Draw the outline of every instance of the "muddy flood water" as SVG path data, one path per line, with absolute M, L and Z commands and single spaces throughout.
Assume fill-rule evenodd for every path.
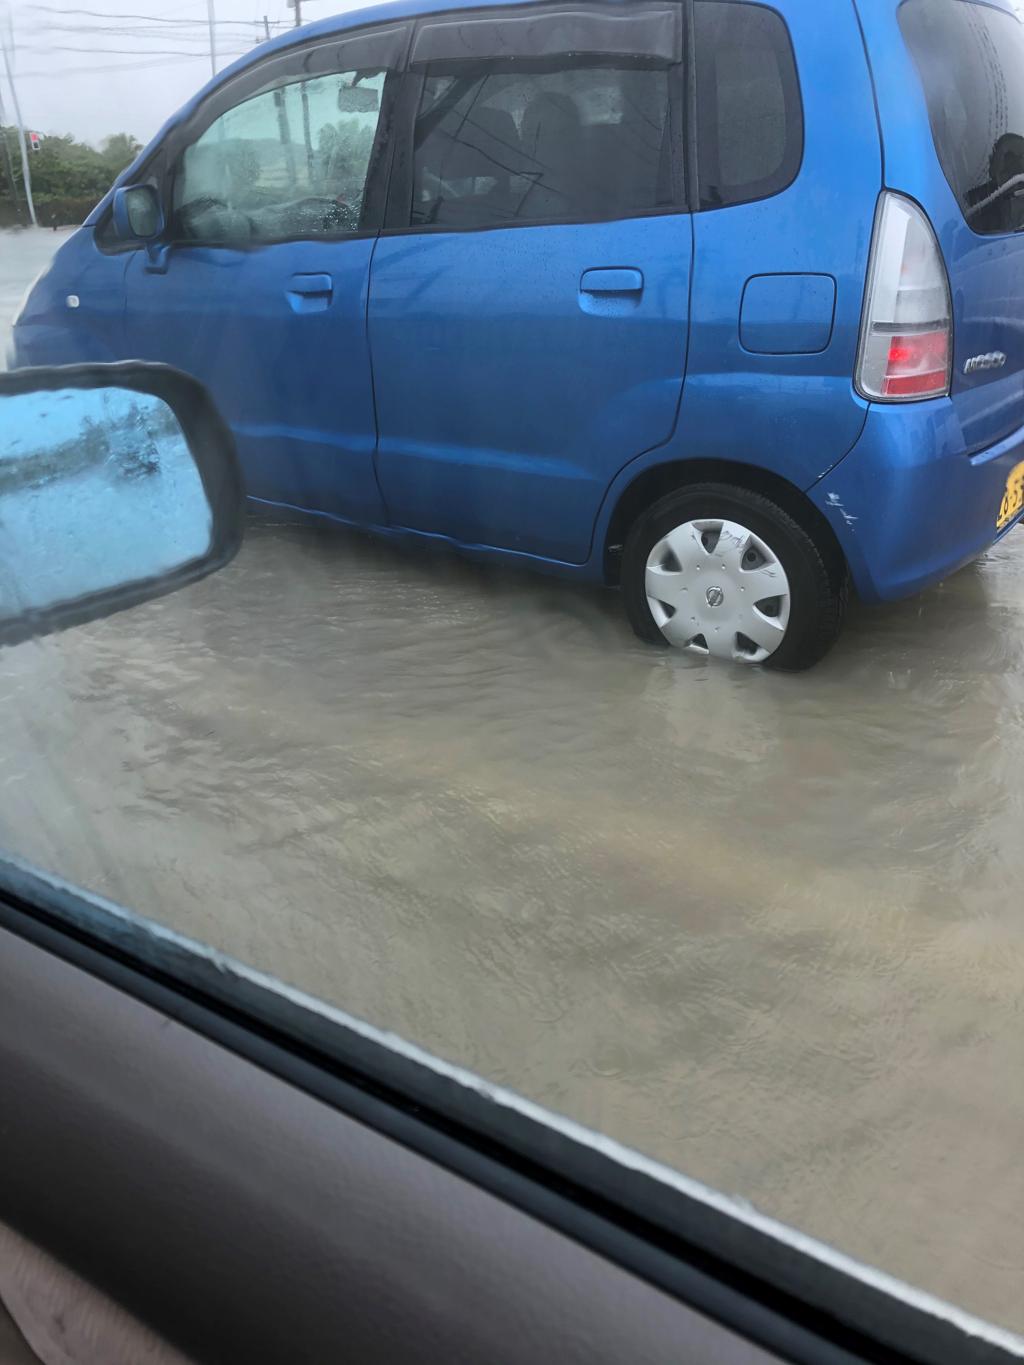
M 651 650 L 632 639 L 617 597 L 302 524 L 254 521 L 240 556 L 226 571 L 175 596 L 51 639 L 0 651 L 0 846 L 213 945 L 632 1145 L 892 1273 L 1024 1333 L 1024 531 L 919 600 L 880 609 L 855 608 L 842 642 L 816 671 L 792 677 Z

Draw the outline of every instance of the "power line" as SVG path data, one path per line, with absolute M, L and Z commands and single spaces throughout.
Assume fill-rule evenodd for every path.
M 95 34 L 118 33 L 161 36 L 165 38 L 173 38 L 189 36 L 178 31 L 169 32 L 164 29 L 149 27 L 141 23 L 121 25 L 44 23 L 32 25 L 32 33 L 62 32 L 95 33 Z M 260 20 L 226 20 L 216 19 L 216 26 L 229 26 L 247 28 L 263 28 Z M 182 20 L 173 22 L 189 28 L 201 30 L 205 36 L 207 20 Z M 291 27 L 286 22 L 280 21 L 272 21 L 271 27 Z
M 131 41 L 137 45 L 132 49 L 140 56 L 156 50 L 148 45 L 154 41 L 209 44 L 208 33 L 162 33 L 154 35 L 145 35 L 127 31 L 112 30 L 97 37 L 100 47 L 90 44 L 81 50 L 95 51 L 102 50 L 102 44 L 120 41 Z M 41 41 L 19 44 L 17 51 L 30 51 L 41 52 L 67 50 L 65 44 L 79 43 L 88 35 L 79 33 L 58 34 L 62 42 L 55 42 L 43 37 Z M 264 41 L 262 29 L 254 26 L 249 33 L 236 31 L 220 35 L 221 43 L 228 45 L 257 36 L 260 42 Z M 33 39 L 40 39 L 42 35 L 34 34 Z
M 85 31 L 103 32 L 112 27 L 126 27 L 149 31 L 165 31 L 160 29 L 151 30 L 152 21 L 125 15 L 126 22 L 122 24 L 119 16 L 108 16 L 114 23 L 64 23 L 53 20 L 45 20 L 32 25 L 33 32 L 61 29 L 73 29 Z M 255 18 L 250 20 L 232 19 L 214 19 L 217 26 L 233 26 L 248 27 L 255 25 L 262 27 L 262 19 Z M 162 21 L 177 26 L 196 28 L 205 28 L 208 20 L 203 19 L 181 19 Z M 287 20 L 271 20 L 271 26 L 290 26 Z
M 127 48 L 50 42 L 19 44 L 20 51 L 37 56 L 54 54 L 109 55 L 141 57 L 142 61 L 95 66 L 23 71 L 20 75 L 26 79 L 50 79 L 89 74 L 113 74 L 151 68 L 205 57 L 208 48 L 212 66 L 216 72 L 214 26 L 223 30 L 220 35 L 229 50 L 219 52 L 225 61 L 233 61 L 249 52 L 262 37 L 259 20 L 217 19 L 213 16 L 211 0 L 205 0 L 209 11 L 206 18 L 171 17 L 146 13 L 115 13 L 82 8 L 67 8 L 35 3 L 24 4 L 24 9 L 55 17 L 33 25 L 32 37 L 52 32 L 60 36 L 93 35 L 102 39 L 129 39 L 146 45 Z M 148 43 L 161 38 L 188 44 L 202 44 L 202 48 L 164 49 L 149 47 Z M 234 42 L 242 42 L 248 35 L 245 30 L 250 30 L 256 42 L 237 51 L 230 45 Z M 91 23 L 66 23 L 68 16 L 79 16 L 107 22 Z M 286 19 L 278 18 L 270 22 L 275 30 L 285 30 L 291 26 Z M 204 0 L 187 0 L 178 10 L 196 9 Z
M 56 70 L 24 71 L 19 73 L 18 80 L 39 79 L 61 79 L 77 75 L 110 74 L 140 70 L 158 68 L 172 62 L 177 63 L 190 60 L 208 60 L 208 54 L 204 52 L 191 53 L 184 57 L 174 57 L 137 63 L 124 63 L 98 67 L 93 65 Z M 242 52 L 222 54 L 232 61 L 241 56 L 248 54 L 252 49 L 247 47 Z
M 100 12 L 86 9 L 62 8 L 33 4 L 27 4 L 21 8 L 63 16 L 76 15 L 116 21 L 123 19 L 169 24 L 192 23 L 196 22 L 205 24 L 205 19 L 195 21 L 150 14 Z M 244 23 L 253 21 L 233 21 L 227 20 L 221 22 L 239 22 Z
M 197 54 L 189 50 L 161 50 L 147 49 L 143 54 L 136 48 L 121 49 L 115 48 L 54 45 L 37 46 L 21 45 L 18 50 L 24 52 L 30 52 L 36 55 L 59 52 L 81 54 L 95 53 L 100 55 L 153 56 L 191 56 Z M 197 55 L 207 55 L 205 51 Z

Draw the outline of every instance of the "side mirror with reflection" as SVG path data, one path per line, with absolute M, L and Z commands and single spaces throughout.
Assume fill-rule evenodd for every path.
M 118 238 L 123 241 L 154 242 L 162 235 L 165 226 L 163 210 L 159 194 L 152 185 L 120 186 L 114 193 L 111 210 L 114 229 Z
M 242 540 L 244 493 L 232 437 L 202 386 L 192 378 L 166 366 L 132 363 L 17 370 L 0 376 L 0 645 L 11 644 L 99 618 L 170 592 L 220 569 L 233 558 Z

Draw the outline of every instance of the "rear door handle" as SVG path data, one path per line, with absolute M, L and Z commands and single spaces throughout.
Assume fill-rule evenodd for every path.
M 587 294 L 632 293 L 642 292 L 644 283 L 642 272 L 634 268 L 595 268 L 586 270 L 581 277 L 580 291 Z

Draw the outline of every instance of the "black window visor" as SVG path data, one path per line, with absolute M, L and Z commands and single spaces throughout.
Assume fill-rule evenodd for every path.
M 423 24 L 417 31 L 410 62 L 415 65 L 444 61 L 494 60 L 596 54 L 645 59 L 671 65 L 682 60 L 681 8 L 676 4 L 633 8 L 619 12 L 601 12 L 594 9 L 564 9 L 526 12 L 520 15 L 458 16 Z

